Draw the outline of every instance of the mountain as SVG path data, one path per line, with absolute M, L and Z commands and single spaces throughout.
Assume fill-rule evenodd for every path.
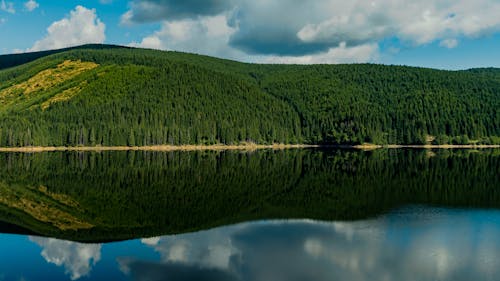
M 500 71 L 496 69 L 482 69 L 459 71 L 445 71 L 412 67 L 366 64 L 344 65 L 270 65 L 248 64 L 191 54 L 139 49 L 102 45 L 87 45 L 72 48 L 45 52 L 0 56 L 0 147 L 33 146 L 62 146 L 190 144 L 234 144 L 242 142 L 269 143 L 352 144 L 368 142 L 380 144 L 465 143 L 500 144 Z

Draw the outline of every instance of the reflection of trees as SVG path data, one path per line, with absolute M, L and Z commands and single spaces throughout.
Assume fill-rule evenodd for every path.
M 374 216 L 386 210 L 408 203 L 482 207 L 500 207 L 500 191 L 495 187 L 500 180 L 500 163 L 497 151 L 483 151 L 475 153 L 464 151 L 436 151 L 436 155 L 416 150 L 381 150 L 370 152 L 343 150 L 292 150 L 288 151 L 226 152 L 133 152 L 0 154 L 0 181 L 19 189 L 46 185 L 48 192 L 68 196 L 79 203 L 78 215 L 97 227 L 90 231 L 67 234 L 31 226 L 48 235 L 71 235 L 71 239 L 118 239 L 176 233 L 242 221 L 266 218 L 309 218 L 327 220 L 356 219 Z

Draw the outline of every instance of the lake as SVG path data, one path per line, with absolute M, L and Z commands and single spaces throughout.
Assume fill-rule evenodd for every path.
M 80 152 L 0 153 L 0 280 L 494 280 L 500 273 L 500 150 L 420 150 L 404 149 L 365 151 L 342 149 L 299 149 L 291 150 L 160 152 Z

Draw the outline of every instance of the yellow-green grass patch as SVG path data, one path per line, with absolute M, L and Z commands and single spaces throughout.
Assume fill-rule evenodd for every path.
M 87 81 L 84 81 L 77 86 L 67 89 L 60 93 L 55 95 L 44 102 L 41 105 L 42 110 L 46 110 L 47 109 L 53 104 L 59 102 L 67 101 L 71 99 L 82 91 L 87 85 Z
M 20 96 L 28 96 L 34 93 L 44 91 L 61 84 L 87 71 L 94 69 L 100 65 L 92 62 L 83 62 L 80 60 L 75 61 L 67 60 L 57 65 L 57 68 L 53 68 L 44 70 L 38 73 L 26 81 L 13 85 L 0 91 L 0 103 L 3 101 Z

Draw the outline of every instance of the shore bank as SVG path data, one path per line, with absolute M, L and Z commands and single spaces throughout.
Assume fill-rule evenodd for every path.
M 0 147 L 0 152 L 41 152 L 64 151 L 197 151 L 210 150 L 214 151 L 227 150 L 247 150 L 270 149 L 274 149 L 278 150 L 285 149 L 314 148 L 321 147 L 317 145 L 308 145 L 298 144 L 290 145 L 280 144 L 266 145 L 246 144 L 244 145 L 169 145 L 145 146 L 88 146 L 66 147 L 56 147 L 52 146 L 46 147 L 37 146 L 29 147 Z
M 388 149 L 400 149 L 404 148 L 419 149 L 483 149 L 496 148 L 500 148 L 500 145 L 457 145 L 446 144 L 444 145 L 434 145 L 430 144 L 422 145 L 398 145 L 394 144 L 390 145 L 383 145 L 365 144 L 360 145 L 356 145 L 352 147 L 354 148 L 364 150 L 370 150 L 387 148 Z
M 146 146 L 91 146 L 63 147 L 48 146 L 46 147 L 39 146 L 27 147 L 0 147 L 0 152 L 42 152 L 65 151 L 205 151 L 239 150 L 246 151 L 250 150 L 269 149 L 279 150 L 288 149 L 317 148 L 329 148 L 352 149 L 368 150 L 383 149 L 400 149 L 404 148 L 419 149 L 481 149 L 500 148 L 500 145 L 382 145 L 366 144 L 350 146 L 351 145 L 317 145 L 295 144 L 278 144 L 268 145 L 244 144 L 242 145 L 168 145 Z

